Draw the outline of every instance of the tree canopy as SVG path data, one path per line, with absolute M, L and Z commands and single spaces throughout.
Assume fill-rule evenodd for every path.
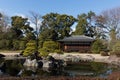
M 54 32 L 53 35 L 53 36 L 57 38 L 53 39 L 51 40 L 56 40 L 61 39 L 67 36 L 70 36 L 70 33 L 72 29 L 71 28 L 74 23 L 75 23 L 76 19 L 72 16 L 67 15 L 65 14 L 61 14 L 63 15 L 56 13 L 52 13 L 48 14 L 47 13 L 44 17 L 43 15 L 43 19 L 41 28 L 43 31 L 43 33 L 45 29 L 47 29 L 53 32 Z M 52 36 L 52 33 L 51 34 Z
M 33 12 L 29 13 L 32 15 L 28 17 L 16 16 L 12 16 L 10 17 L 4 14 L 5 13 L 0 13 L 0 49 L 7 49 L 14 50 L 23 49 L 27 49 L 27 48 L 26 44 L 30 41 L 37 41 L 35 45 L 40 46 L 37 48 L 42 48 L 45 41 L 56 41 L 72 35 L 84 35 L 98 39 L 106 39 L 110 41 L 110 46 L 120 38 L 119 33 L 120 35 L 120 26 L 119 28 L 120 22 L 120 12 L 119 14 L 120 8 L 116 8 L 112 9 L 106 10 L 101 13 L 98 15 L 94 12 L 90 11 L 87 13 L 78 14 L 77 19 L 71 15 L 65 14 L 53 13 L 49 13 L 42 16 L 40 14 Z M 77 23 L 77 25 L 75 27 L 75 31 L 72 30 L 75 23 Z
M 78 15 L 78 23 L 74 32 L 72 33 L 75 35 L 84 35 L 92 37 L 94 37 L 96 32 L 95 31 L 95 25 L 94 21 L 95 13 L 91 11 L 86 14 L 85 13 Z

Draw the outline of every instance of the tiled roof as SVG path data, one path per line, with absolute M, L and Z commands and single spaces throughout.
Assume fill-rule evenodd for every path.
M 75 35 L 73 36 L 63 38 L 65 39 L 59 40 L 57 41 L 63 42 L 67 42 L 71 41 L 72 42 L 77 42 L 75 41 L 82 42 L 80 41 L 85 42 L 91 42 L 95 40 L 91 37 L 86 36 L 82 35 Z

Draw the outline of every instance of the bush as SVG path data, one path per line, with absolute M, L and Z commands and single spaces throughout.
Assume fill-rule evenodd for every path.
M 47 48 L 44 47 L 44 48 L 39 49 L 40 55 L 40 56 L 47 57 L 49 53 Z
M 13 48 L 14 50 L 18 50 L 19 48 L 19 41 L 18 40 L 14 40 L 13 43 Z
M 116 52 L 120 52 L 120 42 L 119 42 L 115 43 L 115 45 L 113 46 L 113 50 L 112 51 L 114 52 L 118 51 Z
M 62 50 L 61 52 L 59 48 L 59 43 L 52 41 L 46 41 L 43 43 L 43 47 L 40 49 L 39 50 L 41 56 L 46 56 L 44 57 L 48 56 L 49 53 L 54 53 L 55 52 L 59 54 L 62 54 Z
M 116 52 L 111 52 L 110 55 L 117 55 L 115 56 L 120 57 L 120 52 L 114 51 Z
M 43 44 L 43 49 L 44 47 L 50 52 L 56 52 L 54 51 L 59 49 L 59 44 L 57 42 L 51 41 L 45 41 Z
M 26 46 L 26 41 L 20 41 L 19 45 L 19 49 L 22 50 L 24 50 Z
M 100 52 L 101 56 L 108 56 L 108 53 L 104 51 L 102 51 Z
M 106 48 L 105 45 L 103 45 L 102 41 L 98 39 L 99 40 L 97 40 L 92 44 L 92 48 L 91 49 L 92 53 L 101 53 L 99 52 Z
M 6 40 L 4 39 L 2 40 L 0 40 L 0 49 L 5 49 L 6 47 Z
M 34 47 L 27 47 L 24 51 L 23 55 L 26 56 L 32 55 L 36 50 Z
M 30 55 L 36 51 L 36 45 L 35 41 L 30 41 L 25 45 L 27 46 L 24 51 L 23 55 L 25 56 L 29 56 Z
M 63 54 L 63 52 L 59 49 L 60 50 L 56 50 L 54 51 L 58 54 Z
M 120 57 L 120 42 L 117 42 L 113 47 L 112 54 L 114 54 Z
M 12 40 L 4 40 L 7 42 L 5 43 L 6 45 L 5 44 L 6 48 L 4 49 L 12 49 L 13 48 L 12 44 Z

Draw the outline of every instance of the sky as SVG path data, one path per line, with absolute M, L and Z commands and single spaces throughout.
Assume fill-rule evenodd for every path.
M 29 15 L 31 10 L 32 11 L 38 13 L 43 16 L 44 15 L 51 12 L 63 14 L 73 15 L 71 16 L 77 17 L 77 15 L 82 13 L 86 13 L 90 11 L 92 11 L 96 13 L 96 14 L 100 14 L 101 12 L 105 10 L 114 8 L 119 7 L 120 7 L 120 0 L 0 0 L 0 12 L 4 12 L 5 14 L 10 16 L 19 15 Z

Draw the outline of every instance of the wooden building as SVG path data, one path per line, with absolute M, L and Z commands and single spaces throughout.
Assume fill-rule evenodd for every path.
M 91 45 L 94 41 L 94 39 L 90 37 L 82 35 L 78 35 L 74 36 L 66 37 L 64 39 L 60 40 L 59 39 L 61 49 L 66 52 L 90 52 L 91 48 Z

